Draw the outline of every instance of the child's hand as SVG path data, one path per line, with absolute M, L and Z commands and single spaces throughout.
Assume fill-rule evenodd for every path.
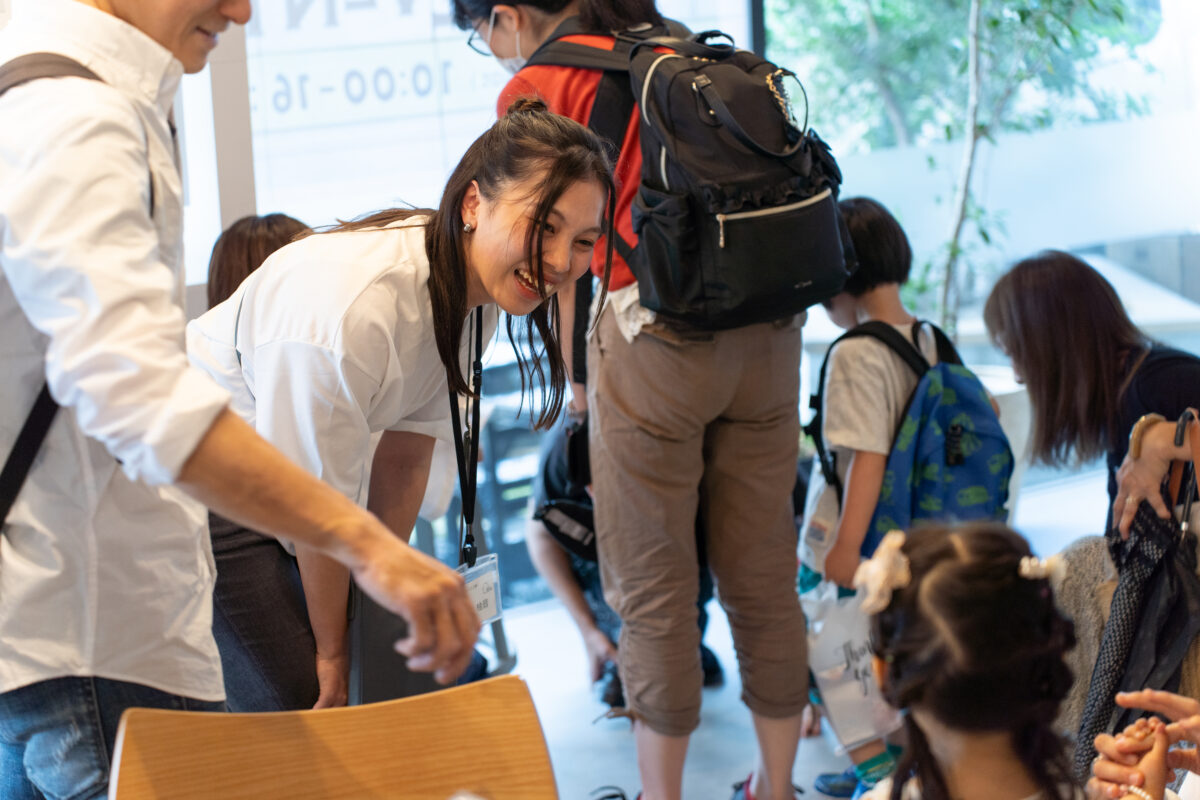
M 1122 787 L 1127 786 L 1139 787 L 1156 800 L 1163 797 L 1166 785 L 1173 771 L 1168 764 L 1168 754 L 1171 741 L 1165 725 L 1160 719 L 1139 719 L 1116 738 L 1106 735 L 1098 736 L 1095 743 L 1100 755 L 1093 766 L 1093 777 L 1088 783 L 1089 796 L 1093 798 L 1122 798 L 1128 796 Z
M 1194 742 L 1200 741 L 1200 702 L 1195 699 L 1159 690 L 1142 690 L 1137 692 L 1121 693 L 1116 696 L 1117 705 L 1127 708 L 1139 708 L 1161 714 L 1168 719 L 1167 734 L 1172 746 L 1182 741 Z M 1200 774 L 1200 756 L 1195 748 L 1180 748 L 1171 751 L 1168 756 L 1168 764 L 1173 769 L 1184 769 Z

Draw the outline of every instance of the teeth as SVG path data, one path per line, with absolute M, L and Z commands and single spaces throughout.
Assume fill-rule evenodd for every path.
M 522 269 L 518 269 L 517 274 L 520 281 L 529 289 L 536 294 L 538 291 L 536 283 L 532 275 L 526 270 Z

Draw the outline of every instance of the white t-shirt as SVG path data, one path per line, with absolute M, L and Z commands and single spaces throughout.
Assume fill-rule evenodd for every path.
M 854 451 L 888 454 L 911 395 L 919 380 L 910 366 L 880 340 L 865 336 L 845 340 L 834 347 L 829 356 L 824 391 L 823 439 L 834 460 L 838 476 L 844 485 L 850 459 Z M 833 544 L 840 512 L 836 490 L 827 485 L 820 467 L 814 460 L 805 506 L 804 521 L 800 539 L 800 561 L 815 572 L 823 575 L 825 559 Z M 931 365 L 937 362 L 936 343 L 930 327 L 924 324 L 920 330 L 921 352 Z M 911 342 L 912 327 L 912 323 L 892 326 Z
M 311 235 L 276 252 L 225 301 L 187 326 L 189 357 L 233 394 L 232 408 L 284 454 L 358 503 L 365 503 L 373 433 L 387 430 L 412 432 L 448 440 L 452 437 L 446 375 L 436 345 L 428 285 L 429 267 L 425 251 L 425 217 L 416 217 L 383 229 Z M 498 315 L 495 305 L 487 305 L 484 316 L 484 343 L 495 333 Z M 475 316 L 469 313 L 462 340 L 464 374 L 468 374 L 466 354 L 475 337 L 467 332 Z

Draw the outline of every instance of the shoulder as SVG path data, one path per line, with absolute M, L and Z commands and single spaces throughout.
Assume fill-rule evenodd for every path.
M 124 131 L 140 140 L 144 138 L 141 121 L 133 102 L 118 90 L 101 81 L 74 77 L 35 80 L 15 87 L 0 97 L 0 108 L 8 119 L 22 119 L 22 124 L 11 128 L 45 147 L 52 147 L 58 140 L 92 137 L 98 130 L 111 129 L 117 132 Z
M 597 70 L 551 65 L 533 65 L 524 68 L 512 78 L 502 91 L 498 102 L 497 115 L 502 116 L 513 101 L 520 97 L 536 97 L 544 101 L 552 112 L 575 118 L 580 103 L 594 92 L 599 83 L 601 72 Z
M 901 359 L 888 344 L 872 336 L 864 335 L 845 339 L 832 345 L 829 356 L 829 374 L 880 372 L 893 369 L 895 364 L 902 364 Z
M 1165 414 L 1178 413 L 1183 409 L 1175 410 L 1173 404 L 1176 399 L 1184 400 L 1184 405 L 1200 403 L 1200 359 L 1191 353 L 1155 345 L 1146 355 L 1131 377 L 1129 385 L 1133 400 L 1149 407 L 1159 402 L 1171 403 L 1173 408 L 1153 409 Z

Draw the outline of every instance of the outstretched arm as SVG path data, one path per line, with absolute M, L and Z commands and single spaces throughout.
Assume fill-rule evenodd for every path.
M 375 516 L 355 505 L 351 500 L 286 459 L 232 412 L 222 411 L 186 462 L 177 484 L 219 514 L 255 530 L 290 539 L 318 549 L 348 568 L 362 589 L 378 603 L 409 621 L 409 636 L 397 644 L 397 651 L 408 657 L 410 669 L 433 672 L 440 682 L 449 683 L 466 668 L 479 626 L 461 578 L 449 568 L 409 547 L 386 528 Z

